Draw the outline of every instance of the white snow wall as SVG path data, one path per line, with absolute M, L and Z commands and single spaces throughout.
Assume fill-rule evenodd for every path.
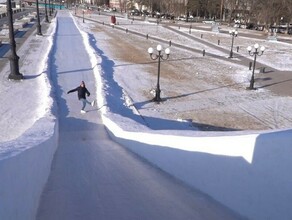
M 292 130 L 278 131 L 256 135 L 213 137 L 178 137 L 163 135 L 136 133 L 126 132 L 122 130 L 116 125 L 105 117 L 103 117 L 106 126 L 113 139 L 132 151 L 173 176 L 181 180 L 190 186 L 200 190 L 236 212 L 250 219 L 257 220 L 275 219 L 288 220 L 292 220 L 292 211 L 291 207 L 292 201 L 292 174 L 291 170 L 292 164 Z M 241 148 L 250 148 L 250 143 L 253 143 L 252 154 L 249 162 L 245 157 L 237 156 L 231 156 L 225 155 L 227 151 L 231 152 L 237 149 L 239 153 L 246 150 Z M 178 148 L 168 146 L 166 142 L 171 142 L 176 144 Z M 206 142 L 206 152 L 201 147 Z M 210 153 L 210 149 L 214 151 L 217 153 Z M 149 140 L 154 143 L 149 145 Z M 233 142 L 233 146 L 229 145 Z
M 236 136 L 222 137 L 229 139 L 225 143 L 208 137 L 178 137 L 163 135 L 137 133 L 133 135 L 140 141 L 134 140 L 132 134 L 119 129 L 104 117 L 104 121 L 113 138 L 121 144 L 187 184 L 208 194 L 218 201 L 244 216 L 256 220 L 271 219 L 292 220 L 292 193 L 291 189 L 292 183 L 291 161 L 292 149 L 292 130 L 288 130 L 241 137 Z M 32 129 L 25 133 L 25 137 L 6 144 L 6 150 L 0 152 L 0 219 L 11 220 L 31 220 L 35 218 L 40 196 L 49 176 L 52 159 L 57 147 L 58 135 L 58 125 L 54 118 L 43 118 L 38 121 Z M 248 143 L 247 139 L 256 138 L 250 142 L 254 144 L 251 161 L 239 156 L 227 156 L 222 153 L 232 149 L 226 149 L 231 139 L 235 143 L 234 148 L 238 148 L 239 142 Z M 195 150 L 197 145 L 207 141 L 208 146 L 212 145 L 217 149 L 217 153 L 213 154 Z M 161 141 L 158 145 L 146 143 L 150 138 L 154 143 L 157 138 Z M 176 144 L 177 148 L 167 146 L 169 139 Z M 192 139 L 192 146 L 181 146 L 189 144 L 190 138 Z M 19 146 L 16 153 L 15 145 Z M 14 147 L 9 151 L 9 145 Z M 45 125 L 46 129 L 41 129 Z M 161 143 L 165 143 L 164 147 Z
M 43 118 L 36 122 L 34 126 L 25 133 L 19 138 L 13 141 L 6 143 L 3 147 L 4 151 L 0 151 L 0 220 L 31 220 L 35 219 L 36 214 L 41 194 L 49 176 L 52 160 L 57 147 L 58 135 L 58 124 L 54 117 L 49 118 Z M 43 129 L 45 125 L 46 129 Z

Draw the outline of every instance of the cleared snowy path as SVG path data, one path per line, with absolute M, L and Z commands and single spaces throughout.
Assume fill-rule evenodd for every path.
M 140 219 L 169 219 L 217 219 L 239 219 L 239 217 L 215 202 L 207 196 L 186 187 L 172 178 L 110 140 L 102 123 L 97 109 L 90 106 L 86 108 L 90 111 L 84 115 L 80 114 L 80 104 L 77 100 L 76 94 L 65 94 L 68 90 L 74 88 L 83 80 L 87 83 L 87 87 L 93 96 L 95 89 L 93 72 L 90 67 L 89 58 L 83 45 L 81 35 L 67 11 L 58 12 L 58 28 L 56 34 L 51 70 L 55 82 L 59 112 L 60 133 L 58 150 L 55 155 L 50 176 L 40 202 L 37 219 L 43 220 L 50 219 L 58 220 L 91 219 L 117 219 L 121 220 Z M 94 98 L 89 96 L 90 101 Z

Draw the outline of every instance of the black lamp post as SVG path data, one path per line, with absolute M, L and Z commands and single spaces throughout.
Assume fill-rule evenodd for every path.
M 48 22 L 49 22 L 47 8 L 47 0 L 45 0 L 45 21 Z
M 49 16 L 53 15 L 51 13 L 51 4 L 50 0 L 49 1 L 48 5 L 49 3 Z
M 9 26 L 9 34 L 10 44 L 11 54 L 9 58 L 10 62 L 10 73 L 8 77 L 10 79 L 16 80 L 20 80 L 23 79 L 23 75 L 20 73 L 19 72 L 19 62 L 18 64 L 19 58 L 16 53 L 16 46 L 14 34 L 13 19 L 13 15 L 11 3 L 11 0 L 7 0 L 7 11 Z
M 238 33 L 238 31 L 234 30 L 230 30 L 229 33 L 232 37 L 232 41 L 231 46 L 230 54 L 229 58 L 233 58 L 233 52 L 234 38 L 237 37 Z
M 86 10 L 83 10 L 83 24 L 85 22 L 84 19 L 84 11 Z
M 153 100 L 157 102 L 159 102 L 161 101 L 160 92 L 161 94 L 160 85 L 160 64 L 161 60 L 167 60 L 169 57 L 170 53 L 170 49 L 168 48 L 165 49 L 166 58 L 163 57 L 162 52 L 162 47 L 161 45 L 157 45 L 157 50 L 158 54 L 153 55 L 153 48 L 150 47 L 148 50 L 148 52 L 152 60 L 154 60 L 158 59 L 158 71 L 157 84 L 155 92 L 155 96 Z
M 55 5 L 53 1 L 52 0 L 51 9 L 51 11 L 52 15 L 55 9 Z
M 36 0 L 36 4 L 37 16 L 37 35 L 42 35 L 41 29 L 40 18 L 39 8 L 39 4 L 38 0 Z
M 254 51 L 252 51 L 252 47 L 250 45 L 247 49 L 249 53 L 250 56 L 254 56 L 254 58 L 252 74 L 250 82 L 250 86 L 246 89 L 253 90 L 254 90 L 254 80 L 255 82 L 254 77 L 255 72 L 256 60 L 257 56 L 261 56 L 264 52 L 265 48 L 266 47 L 262 46 L 259 51 L 259 44 L 256 43 L 254 46 Z

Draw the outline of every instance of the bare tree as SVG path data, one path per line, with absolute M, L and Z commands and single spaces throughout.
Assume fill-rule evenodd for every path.
M 187 11 L 196 16 L 204 17 L 209 18 L 219 18 L 220 16 L 220 11 L 221 1 L 223 0 L 189 0 L 187 4 Z
M 262 0 L 254 0 L 253 4 L 251 8 L 251 20 L 252 20 L 257 23 L 265 25 L 265 29 L 269 29 L 271 26 L 279 24 L 279 23 L 285 19 L 288 22 L 292 21 L 291 20 L 292 5 L 292 0 L 268 0 L 270 1 Z
M 126 7 L 128 12 L 128 10 L 130 10 L 134 9 L 135 5 L 135 0 L 127 0 Z
M 247 23 L 248 22 L 252 23 L 265 25 L 267 29 L 272 25 L 282 23 L 280 22 L 292 23 L 292 0 L 136 0 L 139 6 L 143 5 L 147 5 L 148 9 L 152 11 L 156 11 L 173 14 L 177 16 L 188 13 L 197 16 L 207 18 L 222 18 L 225 13 L 228 20 L 231 24 L 235 19 L 239 19 L 243 22 Z

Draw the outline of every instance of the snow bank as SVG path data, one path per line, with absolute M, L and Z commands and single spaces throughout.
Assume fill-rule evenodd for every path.
M 134 132 L 125 132 L 103 114 L 103 120 L 113 139 L 160 168 L 191 186 L 201 190 L 232 209 L 251 219 L 291 219 L 292 213 L 290 207 L 292 196 L 290 188 L 292 181 L 292 175 L 289 169 L 292 164 L 291 158 L 292 150 L 292 130 L 278 131 L 256 135 L 252 135 L 213 137 L 182 137 L 178 136 L 149 134 Z M 53 118 L 43 118 L 21 138 L 6 144 L 6 151 L 0 152 L 0 171 L 1 175 L 0 188 L 0 219 L 34 219 L 41 193 L 49 174 L 52 159 L 57 146 L 58 134 L 58 126 Z M 9 146 L 19 145 L 19 152 L 9 151 Z
M 51 73 L 48 65 L 49 61 L 50 53 L 53 43 L 53 38 L 56 28 L 54 20 L 52 20 L 51 24 L 46 33 L 47 37 L 37 37 L 31 36 L 18 51 L 25 58 L 25 62 L 21 67 L 21 71 L 26 76 L 26 80 L 17 87 L 21 92 L 23 96 L 19 96 L 22 101 L 16 102 L 23 104 L 17 106 L 17 111 L 13 120 L 17 121 L 17 126 L 10 121 L 6 123 L 12 123 L 13 130 L 17 130 L 23 123 L 28 129 L 19 137 L 13 140 L 5 142 L 1 142 L 0 153 L 0 219 L 23 220 L 31 220 L 35 218 L 41 194 L 49 176 L 54 153 L 57 147 L 59 133 L 58 128 L 58 122 L 53 114 L 57 110 L 53 99 L 54 91 L 50 84 L 49 75 L 42 73 Z M 29 112 L 33 117 L 33 125 L 29 124 L 23 119 L 30 118 Z M 33 86 L 35 94 L 26 95 L 23 91 L 28 91 Z M 38 50 L 31 48 L 32 44 L 39 46 Z M 35 53 L 30 53 L 26 52 L 27 47 Z M 12 129 L 6 129 L 7 135 Z M 15 87 L 12 94 L 20 94 L 15 92 Z
M 126 132 L 119 128 L 120 127 L 103 115 L 103 120 L 112 138 L 119 143 L 163 170 L 187 184 L 208 194 L 221 203 L 248 218 L 257 220 L 266 219 L 276 219 L 287 220 L 292 218 L 292 211 L 290 207 L 292 199 L 292 193 L 290 189 L 292 182 L 292 173 L 289 171 L 292 164 L 291 156 L 292 152 L 292 130 L 278 131 L 256 135 L 231 136 L 217 137 L 183 137 L 167 135 L 160 135 L 130 132 Z
M 36 214 L 40 197 L 43 189 L 47 181 L 50 171 L 52 159 L 57 147 L 58 135 L 58 124 L 53 116 L 43 118 L 37 121 L 33 127 L 26 132 L 19 138 L 13 141 L 8 142 L 1 146 L 0 159 L 0 172 L 1 176 L 0 187 L 0 219 L 27 220 L 34 219 Z

